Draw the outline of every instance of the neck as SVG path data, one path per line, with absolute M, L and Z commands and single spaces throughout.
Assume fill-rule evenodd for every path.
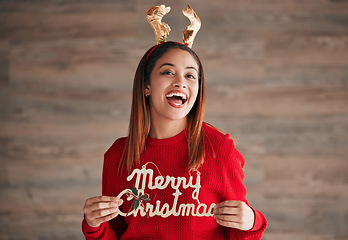
M 163 119 L 160 121 L 156 121 L 156 119 L 151 119 L 151 126 L 149 135 L 151 138 L 160 139 L 170 138 L 175 136 L 182 132 L 187 126 L 187 119 L 185 116 L 185 118 L 178 120 L 171 120 L 163 121 Z

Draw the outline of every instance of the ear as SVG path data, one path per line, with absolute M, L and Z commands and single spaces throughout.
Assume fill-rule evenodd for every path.
M 145 96 L 149 96 L 150 94 L 150 85 L 147 85 L 145 89 L 145 94 L 144 92 Z

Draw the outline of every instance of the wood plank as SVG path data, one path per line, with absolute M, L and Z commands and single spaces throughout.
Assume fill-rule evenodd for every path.
M 348 88 L 324 87 L 284 87 L 259 89 L 258 87 L 229 87 L 225 85 L 221 85 L 214 88 L 209 88 L 207 95 L 207 115 L 220 114 L 220 116 L 252 115 L 262 117 L 293 117 L 320 116 L 340 114 L 347 114 L 348 108 Z

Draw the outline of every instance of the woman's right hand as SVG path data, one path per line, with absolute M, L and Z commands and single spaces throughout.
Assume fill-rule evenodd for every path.
M 119 211 L 119 206 L 123 204 L 123 200 L 115 197 L 105 196 L 98 196 L 96 197 L 90 198 L 86 200 L 85 205 L 83 209 L 85 217 L 85 219 L 88 225 L 92 227 L 97 227 L 102 223 L 110 220 L 114 218 L 118 215 Z

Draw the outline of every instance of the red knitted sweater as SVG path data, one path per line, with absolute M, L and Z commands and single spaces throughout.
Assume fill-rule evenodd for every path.
M 255 221 L 253 229 L 246 231 L 222 227 L 217 224 L 211 213 L 212 206 L 226 200 L 240 200 L 246 202 L 246 189 L 243 183 L 244 175 L 243 171 L 244 159 L 235 147 L 229 135 L 225 135 L 205 123 L 204 130 L 206 134 L 205 143 L 205 157 L 204 164 L 196 172 L 187 170 L 188 149 L 186 137 L 187 130 L 169 139 L 157 139 L 147 138 L 144 152 L 141 154 L 140 165 L 135 165 L 131 174 L 126 173 L 118 174 L 117 169 L 125 144 L 125 138 L 118 139 L 105 154 L 104 159 L 102 191 L 102 195 L 123 197 L 124 202 L 120 209 L 126 216 L 119 216 L 114 219 L 95 228 L 90 227 L 84 220 L 82 226 L 82 231 L 87 239 L 167 239 L 248 239 L 252 240 L 261 239 L 267 223 L 261 212 L 254 210 L 255 216 Z M 149 194 L 150 201 L 144 202 L 135 211 L 133 206 L 134 198 L 127 200 L 126 189 L 132 189 L 133 185 Z

